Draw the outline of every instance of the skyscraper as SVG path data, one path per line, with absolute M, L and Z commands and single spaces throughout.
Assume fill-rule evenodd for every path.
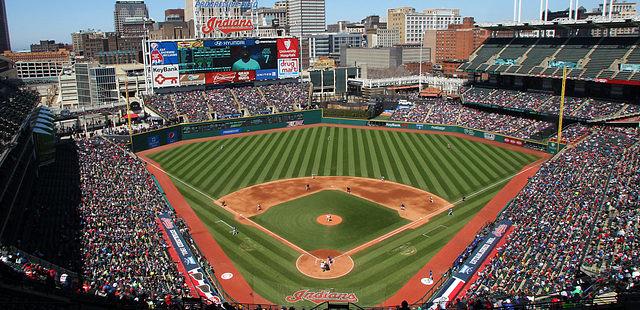
M 123 27 L 124 22 L 128 19 L 133 18 L 141 19 L 149 17 L 148 9 L 144 1 L 116 1 L 114 13 L 114 24 L 115 32 L 119 34 L 122 33 Z
M 10 41 L 9 31 L 7 19 L 6 9 L 4 0 L 0 0 L 0 52 L 3 52 L 7 50 L 11 50 Z
M 326 13 L 325 0 L 288 0 L 287 18 L 290 28 L 290 32 L 292 36 L 302 37 L 307 35 L 325 32 L 326 28 Z

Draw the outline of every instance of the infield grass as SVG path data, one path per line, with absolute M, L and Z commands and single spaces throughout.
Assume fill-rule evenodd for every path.
M 295 130 L 192 144 L 153 154 L 149 157 L 159 163 L 173 179 L 177 187 L 214 237 L 257 293 L 277 304 L 285 304 L 284 297 L 301 289 L 332 289 L 338 292 L 352 292 L 357 294 L 361 305 L 372 306 L 389 298 L 434 255 L 524 166 L 538 159 L 534 156 L 450 136 L 329 127 L 315 127 L 307 129 Z M 335 176 L 382 177 L 428 191 L 453 202 L 467 195 L 466 201 L 456 206 L 454 216 L 439 215 L 418 229 L 408 230 L 356 254 L 353 258 L 356 264 L 354 270 L 346 276 L 335 280 L 317 280 L 306 277 L 297 271 L 295 262 L 299 254 L 284 244 L 252 227 L 237 224 L 240 234 L 236 236 L 231 235 L 227 226 L 220 222 L 235 223 L 234 216 L 219 207 L 213 207 L 211 200 L 245 187 L 274 180 L 308 176 L 314 174 Z M 295 307 L 310 306 L 296 303 Z M 280 216 L 287 218 L 288 214 L 284 213 Z M 448 150 L 449 143 L 454 149 Z M 191 186 L 202 192 L 194 191 Z
M 397 212 L 388 208 L 358 197 L 339 191 L 323 191 L 290 201 L 271 208 L 262 214 L 252 217 L 254 221 L 307 251 L 323 249 L 331 249 L 344 252 L 384 234 L 409 223 L 409 221 L 399 216 Z M 339 215 L 343 220 L 341 224 L 334 226 L 326 226 L 317 222 L 317 218 L 327 214 Z

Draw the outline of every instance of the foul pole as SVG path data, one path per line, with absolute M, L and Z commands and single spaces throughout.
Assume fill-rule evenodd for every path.
M 131 117 L 130 102 L 130 98 L 128 86 L 128 76 L 125 76 L 125 87 L 126 95 L 125 93 L 126 99 L 126 107 L 127 111 L 126 112 L 126 116 L 128 120 L 128 125 L 129 141 L 132 146 L 132 128 Z
M 561 95 L 560 106 L 559 115 L 558 130 L 557 149 L 558 153 L 560 150 L 560 146 L 562 139 L 563 119 L 564 107 L 566 90 L 567 70 L 567 66 L 563 67 L 563 75 L 562 84 Z

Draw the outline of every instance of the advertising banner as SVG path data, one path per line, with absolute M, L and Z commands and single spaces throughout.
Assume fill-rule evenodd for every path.
M 176 227 L 170 215 L 166 213 L 159 214 L 159 218 L 163 228 L 167 234 L 183 265 L 187 271 L 193 282 L 197 283 L 196 287 L 199 291 L 199 295 L 212 302 L 219 304 L 221 300 L 218 293 L 207 278 L 203 276 L 202 269 L 189 247 L 186 243 L 178 227 Z
M 282 79 L 287 78 L 296 78 L 300 76 L 300 68 L 299 59 L 278 59 L 278 78 Z
M 236 39 L 219 39 L 185 40 L 170 42 L 150 42 L 150 56 L 152 60 L 153 87 L 188 86 L 208 84 L 242 83 L 252 81 L 261 81 L 294 78 L 300 77 L 300 55 L 299 40 L 295 38 L 240 38 Z M 177 73 L 174 66 L 179 67 Z M 235 75 L 231 72 L 240 72 Z
M 172 65 L 179 64 L 177 43 L 175 42 L 152 42 L 150 45 L 151 65 L 155 66 L 162 65 Z
M 458 271 L 453 274 L 454 277 L 463 281 L 468 282 L 490 253 L 507 231 L 512 225 L 512 222 L 507 220 L 503 220 L 495 226 L 491 233 L 484 238 L 478 245 L 474 252 L 470 255 Z
M 171 87 L 175 87 L 180 86 L 179 69 L 178 65 L 164 65 L 160 66 L 152 66 L 152 72 L 153 86 L 156 88 Z
M 205 78 L 206 84 L 216 84 L 239 83 L 244 83 L 254 81 L 256 80 L 256 71 L 241 71 L 239 72 L 217 72 L 209 73 L 205 74 Z
M 256 73 L 256 80 L 258 81 L 271 80 L 276 80 L 278 77 L 278 73 L 276 69 L 270 69 L 266 70 L 257 70 Z
M 255 28 L 252 19 L 234 19 L 211 17 L 213 18 L 208 19 L 204 26 L 202 28 L 202 34 L 209 34 L 215 31 L 219 31 L 224 34 L 228 34 L 238 32 L 251 31 Z
M 296 38 L 288 38 L 284 39 L 277 39 L 278 58 L 300 58 L 299 44 L 299 40 Z
M 201 73 L 199 74 L 190 74 L 180 75 L 180 86 L 185 86 L 204 85 L 205 83 L 206 78 L 205 74 Z
M 214 72 L 212 73 L 208 73 L 204 76 L 206 76 L 206 84 L 224 84 L 231 83 L 235 82 L 236 72 Z

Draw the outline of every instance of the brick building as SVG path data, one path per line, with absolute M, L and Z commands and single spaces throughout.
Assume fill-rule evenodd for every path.
M 435 57 L 435 64 L 442 66 L 443 73 L 447 76 L 451 76 L 461 74 L 455 72 L 460 65 L 468 60 L 470 55 L 484 42 L 489 35 L 489 31 L 475 27 L 475 22 L 473 17 L 465 17 L 462 24 L 450 24 L 446 30 L 435 30 L 435 37 L 432 32 L 425 32 L 425 46 L 430 48 Z

